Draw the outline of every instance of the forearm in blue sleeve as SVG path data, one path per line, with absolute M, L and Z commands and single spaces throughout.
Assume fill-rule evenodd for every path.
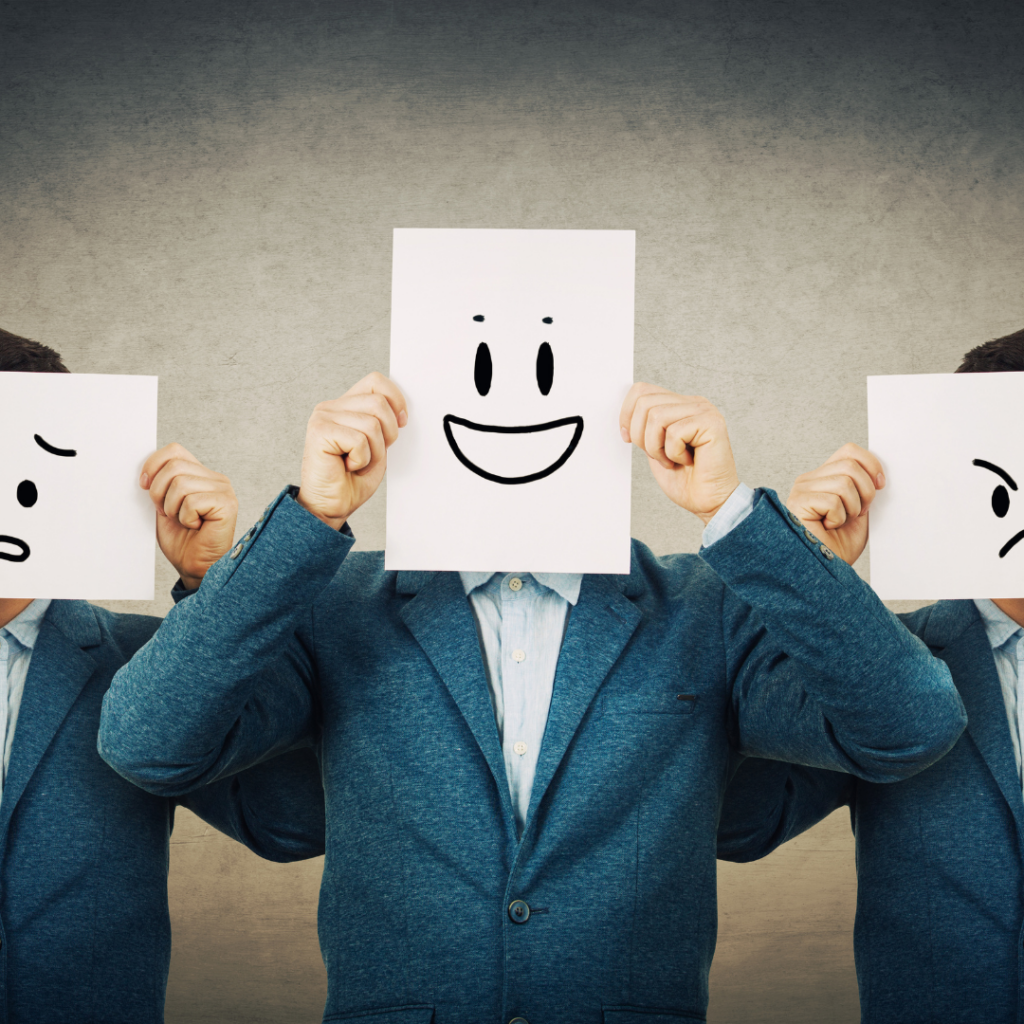
M 151 792 L 174 797 L 316 738 L 312 656 L 299 634 L 311 615 L 312 604 L 336 573 L 353 542 L 351 535 L 334 531 L 306 511 L 285 490 L 237 546 L 210 569 L 198 591 L 171 610 L 153 638 L 117 673 L 104 699 L 98 743 L 99 754 L 122 775 Z
M 326 829 L 324 795 L 319 763 L 313 748 L 307 747 L 280 755 L 223 780 L 201 788 L 179 801 L 208 823 L 240 842 L 265 859 L 281 862 L 300 860 L 324 854 Z
M 701 555 L 726 584 L 723 624 L 740 750 L 746 754 L 847 771 L 873 781 L 894 781 L 927 767 L 950 749 L 966 725 L 966 714 L 946 666 L 890 612 L 850 566 L 834 555 L 787 512 L 772 491 L 760 491 L 752 513 Z
M 757 758 L 746 758 L 727 787 L 720 819 L 717 840 L 718 859 L 740 862 L 749 862 L 765 856 L 784 843 L 821 821 L 835 810 L 852 800 L 856 781 L 851 775 L 841 772 L 805 767 Z

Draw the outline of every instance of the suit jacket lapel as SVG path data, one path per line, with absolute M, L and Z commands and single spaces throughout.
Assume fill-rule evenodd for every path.
M 473 614 L 458 574 L 453 572 L 423 573 L 402 572 L 398 574 L 397 593 L 415 593 L 416 597 L 401 609 L 402 618 L 440 676 L 468 725 L 491 771 L 499 792 L 507 826 L 515 836 L 514 818 L 502 751 L 488 688 L 482 654 Z
M 534 819 L 536 809 L 543 797 L 599 688 L 618 659 L 641 619 L 641 611 L 627 598 L 642 589 L 638 575 L 622 576 L 584 575 L 578 603 L 571 611 L 557 666 L 549 715 L 537 766 L 525 831 Z
M 32 654 L 15 731 L 8 774 L 0 802 L 0 835 L 5 832 L 17 803 L 56 733 L 86 683 L 96 669 L 96 661 L 83 649 L 100 644 L 101 634 L 92 609 L 85 601 L 53 601 L 48 609 Z
M 923 639 L 931 646 L 943 648 L 937 653 L 948 665 L 968 715 L 967 732 L 977 747 L 1011 809 L 1019 830 L 1024 834 L 1024 801 L 1008 724 L 1005 704 L 991 648 L 982 619 L 972 601 L 944 601 L 936 605 Z

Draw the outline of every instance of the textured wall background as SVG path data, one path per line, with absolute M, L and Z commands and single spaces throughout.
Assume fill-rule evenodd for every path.
M 638 231 L 636 377 L 710 396 L 726 412 L 744 480 L 781 489 L 848 439 L 865 441 L 865 374 L 951 370 L 966 347 L 1022 326 L 1024 107 L 1020 57 L 1024 8 L 1009 0 L 843 0 L 695 0 L 691 2 L 414 0 L 0 0 L 0 326 L 56 346 L 76 371 L 159 373 L 161 443 L 175 439 L 233 477 L 242 504 L 241 532 L 283 483 L 296 479 L 305 421 L 312 406 L 387 362 L 391 227 L 400 226 L 634 228 Z M 267 866 L 182 814 L 174 840 L 170 881 L 176 942 L 168 1004 L 169 1022 L 316 1022 L 325 990 L 314 930 L 319 864 Z M 858 1019 L 850 940 L 855 884 L 847 822 L 838 815 L 759 865 L 721 867 L 721 942 L 713 971 L 712 1022 L 854 1022 Z M 666 500 L 638 461 L 634 479 L 633 532 L 659 551 L 696 549 L 698 528 Z M 382 495 L 353 523 L 363 547 L 384 543 Z M 152 612 L 165 612 L 171 573 L 162 568 Z

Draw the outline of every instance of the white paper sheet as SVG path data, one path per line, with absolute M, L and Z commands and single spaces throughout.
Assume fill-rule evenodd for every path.
M 394 237 L 391 358 L 390 374 L 407 396 L 410 422 L 389 452 L 386 563 L 388 569 L 627 573 L 629 569 L 631 450 L 619 434 L 618 412 L 632 381 L 635 232 L 627 231 L 396 229 Z
M 0 480 L 0 597 L 115 599 L 153 599 L 155 511 L 138 482 L 143 462 L 156 447 L 157 377 L 5 372 L 0 374 L 0 434 L 3 449 Z
M 1024 373 L 996 372 L 971 374 L 909 375 L 868 378 L 869 446 L 882 462 L 888 484 L 877 496 L 870 512 L 871 584 L 883 599 L 934 599 L 1024 597 Z

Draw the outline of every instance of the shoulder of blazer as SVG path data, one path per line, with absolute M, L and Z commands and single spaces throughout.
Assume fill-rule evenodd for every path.
M 898 615 L 905 626 L 932 649 L 940 650 L 950 646 L 958 640 L 966 630 L 979 621 L 980 617 L 973 600 L 943 600 L 913 612 Z
M 115 613 L 91 604 L 83 600 L 53 600 L 47 613 L 45 624 L 53 627 L 65 636 L 70 643 L 84 650 L 99 648 L 107 649 L 124 663 L 155 634 L 162 620 L 158 617 L 126 613 Z

